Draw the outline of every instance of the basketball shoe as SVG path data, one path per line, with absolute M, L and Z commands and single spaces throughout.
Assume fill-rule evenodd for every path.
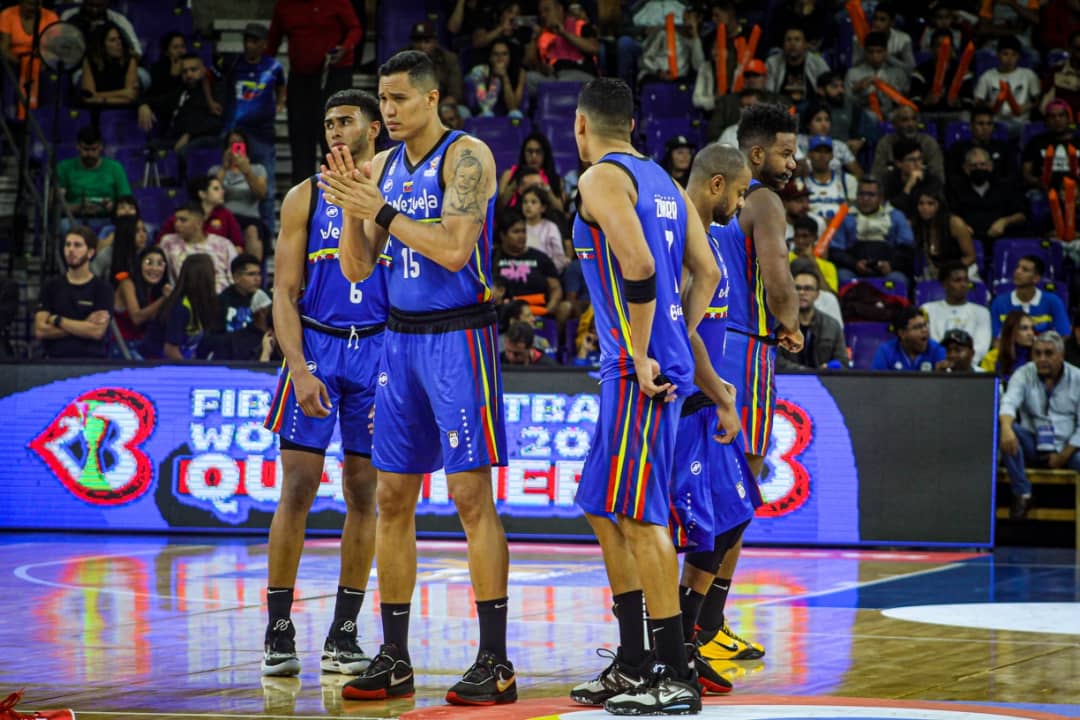
M 516 678 L 512 664 L 507 660 L 498 658 L 495 654 L 487 650 L 482 650 L 474 663 L 463 676 L 446 694 L 446 702 L 456 705 L 487 705 L 506 704 L 516 702 L 517 698 Z
M 321 659 L 321 667 L 323 671 L 348 675 L 359 675 L 371 664 L 371 660 L 358 645 L 356 623 L 350 620 L 345 620 L 336 627 L 332 628 L 324 643 Z
M 21 690 L 10 694 L 4 699 L 0 701 L 0 720 L 75 720 L 76 716 L 74 711 L 69 709 L 57 710 L 49 710 L 30 712 L 21 712 L 14 709 L 19 702 L 23 694 Z
M 406 697 L 411 697 L 415 692 L 413 670 L 410 663 L 403 658 L 403 654 L 395 644 L 383 644 L 375 658 L 359 677 L 345 684 L 342 689 L 342 697 L 351 700 L 371 700 Z
M 765 654 L 764 648 L 760 645 L 744 639 L 737 635 L 725 624 L 712 638 L 700 642 L 700 655 L 708 660 L 750 660 L 762 658 Z
M 701 694 L 696 676 L 693 672 L 688 680 L 679 680 L 671 667 L 661 663 L 655 663 L 647 681 L 642 685 L 608 699 L 603 706 L 606 711 L 616 715 L 678 715 L 695 714 L 701 711 Z
M 295 646 L 295 628 L 291 620 L 286 618 L 279 618 L 267 627 L 261 671 L 263 676 L 291 676 L 298 675 L 300 671 L 300 665 Z
M 716 694 L 723 694 L 730 693 L 733 688 L 732 683 L 720 674 L 711 666 L 709 661 L 702 657 L 699 648 L 693 643 L 686 643 L 686 650 L 689 668 L 696 673 L 702 696 L 709 693 Z
M 578 685 L 571 690 L 570 696 L 573 701 L 583 705 L 601 706 L 609 699 L 644 684 L 652 664 L 651 658 L 647 658 L 643 667 L 635 667 L 625 662 L 621 656 L 621 647 L 616 653 L 606 648 L 599 648 L 596 652 L 601 657 L 608 658 L 612 661 L 596 678 Z

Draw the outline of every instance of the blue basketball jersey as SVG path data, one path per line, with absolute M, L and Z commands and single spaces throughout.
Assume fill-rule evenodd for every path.
M 386 268 L 377 264 L 368 278 L 356 283 L 348 282 L 341 269 L 339 259 L 339 247 L 343 220 L 341 208 L 327 202 L 312 177 L 312 197 L 309 215 L 305 288 L 298 304 L 300 314 L 326 326 L 342 329 L 347 329 L 385 323 L 388 311 L 386 279 Z
M 728 327 L 746 334 L 762 337 L 768 337 L 777 325 L 776 320 L 768 310 L 764 285 L 753 238 L 744 234 L 739 221 L 735 219 L 716 231 L 713 236 L 717 243 L 719 251 L 728 261 L 730 283 Z M 768 188 L 756 180 L 752 180 L 747 195 L 756 190 Z
M 389 266 L 388 292 L 393 308 L 409 312 L 427 312 L 453 309 L 491 301 L 495 197 L 487 202 L 484 224 L 471 261 L 460 271 L 452 272 L 407 246 L 391 234 L 380 261 Z M 403 215 L 422 223 L 440 223 L 445 190 L 442 175 L 443 162 L 450 145 L 465 134 L 459 131 L 448 131 L 432 150 L 415 167 L 408 161 L 404 143 L 391 150 L 379 182 L 384 199 Z M 479 170 L 465 167 L 460 172 L 467 174 Z
M 698 327 L 698 334 L 702 339 L 715 368 L 719 371 L 724 355 L 729 312 L 730 283 L 728 269 L 719 248 L 717 236 L 724 226 L 713 224 L 708 228 L 709 243 L 720 270 L 721 276 L 714 295 Z M 733 219 L 730 224 L 737 221 Z
M 656 308 L 648 352 L 683 396 L 691 394 L 694 364 L 679 293 L 679 282 L 682 274 L 687 209 L 679 189 L 667 172 L 650 159 L 623 153 L 610 153 L 598 161 L 614 164 L 625 170 L 635 184 L 638 197 L 635 209 L 655 264 L 656 286 Z M 624 297 L 622 273 L 605 235 L 597 225 L 586 223 L 578 214 L 573 231 L 573 242 L 594 308 L 596 328 L 601 350 L 601 380 L 606 381 L 634 374 L 628 306 Z M 582 198 L 586 208 L 592 202 L 602 202 L 602 198 Z

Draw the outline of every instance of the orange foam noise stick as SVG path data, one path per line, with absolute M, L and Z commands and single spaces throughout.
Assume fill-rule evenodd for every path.
M 675 80 L 678 76 L 678 65 L 675 29 L 675 18 L 674 13 L 667 13 L 665 25 L 666 27 L 667 55 L 669 72 L 670 79 Z
M 860 0 L 848 0 L 845 7 L 851 20 L 854 34 L 859 44 L 862 45 L 869 30 L 869 26 L 866 20 L 865 15 Z
M 884 114 L 882 110 L 881 104 L 876 92 L 871 92 L 868 97 L 868 101 L 870 109 L 877 117 L 880 121 L 884 121 Z
M 917 111 L 918 107 L 915 103 L 908 99 L 892 86 L 879 78 L 875 78 L 872 83 L 879 91 L 894 102 L 901 105 L 905 105 Z
M 969 41 L 962 54 L 954 77 L 950 86 L 947 97 L 949 101 L 955 101 L 959 95 L 963 80 L 967 73 L 973 60 L 975 49 L 974 43 Z
M 981 19 L 989 20 L 993 18 L 993 10 L 994 0 L 983 0 L 978 15 Z
M 1040 4 L 1039 0 L 1028 0 L 1027 8 L 1032 11 L 1040 11 Z
M 726 95 L 728 92 L 728 79 L 727 74 L 728 56 L 726 24 L 722 23 L 717 26 L 716 41 L 716 51 L 715 55 L 716 61 L 716 78 L 717 86 L 716 91 L 718 95 Z
M 933 81 L 932 85 L 931 94 L 939 97 L 943 94 L 945 78 L 951 54 L 951 38 L 945 37 L 938 50 Z
M 1006 81 L 1002 80 L 1001 83 L 1002 92 L 1005 100 L 1008 104 L 1013 115 L 1018 116 L 1021 114 L 1021 107 L 1015 98 L 1011 90 L 1011 88 Z
M 1061 238 L 1063 242 L 1070 242 L 1075 238 L 1076 230 L 1076 217 L 1077 183 L 1071 178 L 1067 177 L 1063 179 L 1064 199 L 1064 215 L 1065 237 Z
M 830 220 L 825 230 L 815 245 L 814 250 L 815 256 L 820 257 L 824 256 L 827 252 L 832 239 L 843 223 L 849 211 L 848 203 L 842 203 L 839 207 L 836 213 Z
M 1048 197 L 1051 215 L 1056 235 L 1059 239 L 1065 241 L 1065 223 L 1063 217 L 1058 192 L 1054 188 L 1048 191 Z
M 755 24 L 751 31 L 749 40 L 739 52 L 738 61 L 738 65 L 736 69 L 733 87 L 733 92 L 739 92 L 743 89 L 744 83 L 744 78 L 743 74 L 745 66 L 752 60 L 754 56 L 761 37 L 761 29 L 759 25 Z

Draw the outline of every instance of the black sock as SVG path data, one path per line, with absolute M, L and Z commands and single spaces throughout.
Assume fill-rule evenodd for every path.
M 485 601 L 476 601 L 476 605 L 479 622 L 479 651 L 488 650 L 502 660 L 507 659 L 506 642 L 507 614 L 507 597 Z
M 409 618 L 411 610 L 411 603 L 396 604 L 388 603 L 381 603 L 381 616 L 384 636 L 383 643 L 395 645 L 401 654 L 402 659 L 410 660 L 407 647 L 408 641 Z
M 697 623 L 700 628 L 699 639 L 708 641 L 725 625 L 724 611 L 728 594 L 731 584 L 731 578 L 717 578 L 713 582 L 701 608 Z
M 684 636 L 684 639 L 687 643 L 692 641 L 699 616 L 705 596 L 695 591 L 689 587 L 680 587 L 680 604 Z
M 277 619 L 289 619 L 291 615 L 291 608 L 294 596 L 294 588 L 268 587 L 267 595 L 267 599 L 269 622 L 273 625 Z
M 336 634 L 354 637 L 356 632 L 356 620 L 363 603 L 365 595 L 365 590 L 347 587 L 338 585 L 334 614 L 334 619 L 330 630 L 331 634 Z
M 613 596 L 613 612 L 618 620 L 620 637 L 621 657 L 627 663 L 636 667 L 645 660 L 644 631 L 643 590 L 635 590 Z
M 682 679 L 688 678 L 690 674 L 682 628 L 682 614 L 666 618 L 656 619 L 650 618 L 649 622 L 651 634 L 652 643 L 657 660 L 672 668 L 677 678 Z

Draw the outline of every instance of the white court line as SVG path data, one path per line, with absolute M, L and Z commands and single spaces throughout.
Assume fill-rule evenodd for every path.
M 967 563 L 952 563 L 944 566 L 897 575 L 871 581 L 861 582 L 844 583 L 828 589 L 749 603 L 744 605 L 750 607 L 759 607 L 780 604 L 838 593 L 910 578 L 942 572 L 958 568 L 964 567 Z M 859 609 L 876 609 L 874 608 L 855 608 Z

